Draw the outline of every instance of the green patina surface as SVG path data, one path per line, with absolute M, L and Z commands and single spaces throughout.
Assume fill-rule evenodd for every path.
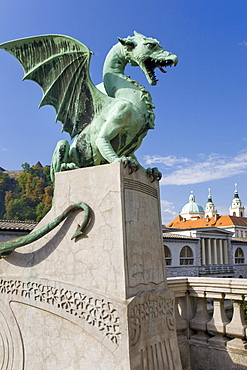
M 5 257 L 16 249 L 29 244 L 39 239 L 44 236 L 60 224 L 64 219 L 68 217 L 70 213 L 76 210 L 84 210 L 84 218 L 82 224 L 78 226 L 77 230 L 76 230 L 71 239 L 77 238 L 78 236 L 82 235 L 90 221 L 90 209 L 88 205 L 82 202 L 77 202 L 79 203 L 74 203 L 67 208 L 62 214 L 57 217 L 52 221 L 43 227 L 29 234 L 15 239 L 11 239 L 4 242 L 0 242 L 0 257 Z
M 55 173 L 59 171 L 121 161 L 130 168 L 130 173 L 138 169 L 145 171 L 153 180 L 162 178 L 157 168 L 144 170 L 140 165 L 134 153 L 140 146 L 149 129 L 154 129 L 154 121 L 153 104 L 149 92 L 141 85 L 124 75 L 124 70 L 127 63 L 141 68 L 150 84 L 154 86 L 157 82 L 154 71 L 156 67 L 165 72 L 164 67 L 176 65 L 178 61 L 177 56 L 164 50 L 156 39 L 144 36 L 136 32 L 133 37 L 119 38 L 119 42 L 111 49 L 106 58 L 103 70 L 103 83 L 97 87 L 92 83 L 89 73 L 89 65 L 92 52 L 85 45 L 70 37 L 59 35 L 47 35 L 27 38 L 8 42 L 0 45 L 0 47 L 15 56 L 24 68 L 24 79 L 29 79 L 38 83 L 42 88 L 44 93 L 40 106 L 48 104 L 54 106 L 57 112 L 56 119 L 62 122 L 63 130 L 68 132 L 74 140 L 71 146 L 66 140 L 59 141 L 54 152 L 51 167 L 51 177 L 53 181 Z

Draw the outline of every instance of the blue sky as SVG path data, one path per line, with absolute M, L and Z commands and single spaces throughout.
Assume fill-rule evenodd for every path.
M 214 202 L 220 214 L 227 214 L 233 195 L 235 182 L 237 182 L 241 200 L 247 208 L 246 182 L 247 178 L 247 93 L 247 0 L 241 0 L 206 0 L 152 0 L 134 0 L 130 1 L 108 0 L 100 1 L 66 0 L 9 0 L 0 2 L 0 42 L 41 34 L 63 34 L 72 36 L 87 45 L 94 53 L 91 64 L 91 77 L 95 84 L 100 83 L 103 63 L 107 52 L 117 41 L 117 37 L 132 35 L 134 30 L 157 39 L 165 49 L 178 55 L 179 62 L 176 68 L 169 68 L 166 76 L 157 71 L 158 85 L 153 87 L 148 84 L 143 74 L 138 68 L 128 67 L 126 73 L 150 90 L 155 105 L 156 123 L 155 130 L 150 131 L 136 154 L 140 162 L 145 166 L 158 166 L 163 175 L 161 182 L 162 215 L 164 223 L 168 223 L 176 216 L 187 201 L 192 189 L 198 203 L 205 207 L 208 189 L 210 186 Z M 42 95 L 40 87 L 32 81 L 22 81 L 23 74 L 21 65 L 9 54 L 0 49 L 0 166 L 8 170 L 21 169 L 21 164 L 27 162 L 32 165 L 39 161 L 44 165 L 50 164 L 53 151 L 58 139 L 68 139 L 68 133 L 61 134 L 61 122 L 55 123 L 55 111 L 50 105 L 37 109 Z

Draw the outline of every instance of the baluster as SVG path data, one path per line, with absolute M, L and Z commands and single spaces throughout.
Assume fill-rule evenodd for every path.
M 226 327 L 226 333 L 230 335 L 235 337 L 234 339 L 227 342 L 227 347 L 232 348 L 243 349 L 247 349 L 246 333 L 247 325 L 245 321 L 243 309 L 241 305 L 242 301 L 234 301 L 233 304 L 233 316 L 231 321 Z
M 187 296 L 183 297 L 177 297 L 175 300 L 175 314 L 177 333 L 178 343 L 180 354 L 183 369 L 187 370 L 191 369 L 190 362 L 190 348 L 188 340 L 188 335 L 191 330 L 189 329 L 188 324 L 188 320 L 183 318 L 186 317 L 187 319 L 188 313 L 188 301 Z
M 190 320 L 190 328 L 197 331 L 197 334 L 191 336 L 191 340 L 195 341 L 204 342 L 204 343 L 208 341 L 209 336 L 207 333 L 207 323 L 210 319 L 210 318 L 207 311 L 207 305 L 206 298 L 204 297 L 198 297 L 197 300 L 196 314 L 192 320 Z
M 179 308 L 180 298 L 176 297 L 175 300 L 175 312 L 176 328 L 179 342 L 181 340 L 183 340 L 183 337 L 186 337 L 183 332 L 187 327 L 188 326 L 186 320 L 183 319 L 179 311 Z
M 207 323 L 207 330 L 216 335 L 208 340 L 210 344 L 221 347 L 225 347 L 225 343 L 229 340 L 225 335 L 226 331 L 226 325 L 230 323 L 226 315 L 224 305 L 224 301 L 223 294 L 220 296 L 223 298 L 218 298 L 219 295 L 217 295 L 217 298 L 214 298 L 214 310 L 212 319 Z M 212 297 L 212 293 L 210 296 Z

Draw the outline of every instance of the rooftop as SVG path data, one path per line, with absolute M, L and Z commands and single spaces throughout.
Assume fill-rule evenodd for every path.
M 32 231 L 35 227 L 37 224 L 37 222 L 22 221 L 6 220 L 0 220 L 0 231 L 14 230 L 23 231 Z
M 163 238 L 167 238 L 168 240 L 168 238 L 179 239 L 189 239 L 198 240 L 198 238 L 184 235 L 177 234 L 170 232 L 163 232 Z
M 219 227 L 240 226 L 247 227 L 247 217 L 246 217 L 228 216 L 230 215 L 213 217 L 200 218 L 192 220 L 183 220 L 183 218 L 179 215 L 170 223 L 166 226 L 169 227 L 183 229 L 194 228 L 215 227 Z

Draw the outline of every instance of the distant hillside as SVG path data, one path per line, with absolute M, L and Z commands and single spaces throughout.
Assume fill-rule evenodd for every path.
M 17 170 L 9 171 L 0 167 L 0 176 L 4 173 L 9 175 L 10 178 L 12 178 L 16 179 L 23 171 L 24 170 Z M 36 163 L 37 164 L 31 167 L 36 167 L 43 168 L 42 164 L 39 161 Z M 30 167 L 30 165 L 26 163 L 29 167 Z M 46 167 L 48 167 L 47 165 Z M 25 167 L 25 164 L 24 165 Z
M 31 167 L 27 162 L 22 165 L 23 170 L 15 171 L 7 171 L 0 167 L 0 218 L 6 219 L 25 221 L 40 221 L 49 210 L 51 208 L 53 192 L 53 186 L 50 177 L 50 166 L 43 167 L 39 161 L 37 164 Z

